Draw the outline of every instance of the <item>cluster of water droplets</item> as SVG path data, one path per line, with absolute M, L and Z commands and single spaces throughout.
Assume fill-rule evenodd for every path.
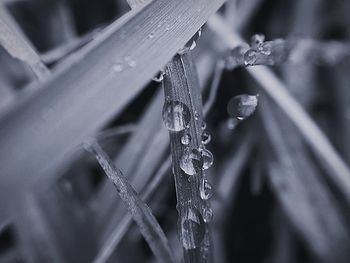
M 225 59 L 225 67 L 228 69 L 233 69 L 239 66 L 248 66 L 262 64 L 267 64 L 272 65 L 274 61 L 271 58 L 273 48 L 273 42 L 269 41 L 265 41 L 265 36 L 261 34 L 256 34 L 251 37 L 250 45 L 244 44 L 235 48 L 231 50 L 229 54 Z

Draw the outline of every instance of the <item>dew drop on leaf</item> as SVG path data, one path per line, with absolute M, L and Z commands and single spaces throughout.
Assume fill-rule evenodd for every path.
M 180 167 L 185 173 L 189 175 L 193 175 L 196 174 L 202 170 L 203 164 L 203 158 L 201 153 L 196 149 L 194 149 L 190 147 L 186 147 L 183 151 L 182 155 L 180 159 Z
M 207 128 L 207 125 L 205 121 L 204 120 L 201 126 L 201 129 L 204 130 Z
M 181 239 L 183 247 L 188 250 L 190 249 L 194 249 L 200 246 L 205 234 L 205 230 L 203 217 L 202 216 L 198 211 L 197 209 L 193 208 L 189 208 L 188 210 L 182 218 L 181 221 Z
M 253 95 L 243 94 L 233 97 L 229 102 L 227 108 L 228 114 L 232 117 L 238 120 L 243 120 L 248 117 L 252 115 L 255 111 L 258 103 L 258 95 Z
M 154 81 L 160 83 L 163 81 L 165 74 L 165 72 L 164 71 L 160 71 L 151 79 Z
M 201 141 L 204 145 L 208 144 L 211 140 L 211 134 L 210 136 L 209 132 L 205 131 L 204 130 L 201 136 Z
M 206 149 L 202 149 L 200 153 L 201 153 L 203 162 L 203 166 L 202 169 L 205 170 L 209 169 L 212 165 L 214 160 L 213 154 L 208 150 Z
M 203 179 L 201 182 L 200 187 L 200 196 L 202 200 L 207 200 L 211 198 L 213 194 L 213 191 L 212 186 L 208 181 L 207 179 Z
M 262 34 L 256 34 L 252 36 L 251 39 L 251 46 L 254 48 L 256 48 L 265 41 L 265 36 Z
M 189 145 L 189 144 L 191 140 L 191 136 L 188 134 L 184 134 L 181 138 L 181 143 L 184 145 Z
M 174 101 L 166 100 L 165 104 L 164 105 L 162 114 L 163 120 L 165 126 L 168 130 L 177 132 L 185 129 L 188 128 L 190 122 L 191 116 L 190 112 L 187 106 L 183 103 L 178 101 Z

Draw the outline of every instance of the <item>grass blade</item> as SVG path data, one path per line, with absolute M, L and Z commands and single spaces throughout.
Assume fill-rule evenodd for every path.
M 170 248 L 166 237 L 150 209 L 140 198 L 136 192 L 124 176 L 121 171 L 116 168 L 108 156 L 96 142 L 95 142 L 88 146 L 87 145 L 87 150 L 94 154 L 96 159 L 116 188 L 119 195 L 128 208 L 131 215 L 139 227 L 140 231 L 148 243 L 151 249 L 160 262 L 175 262 L 174 257 Z

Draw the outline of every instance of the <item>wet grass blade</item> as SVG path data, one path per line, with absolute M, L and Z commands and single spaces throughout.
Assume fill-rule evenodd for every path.
M 175 262 L 175 260 L 165 235 L 152 213 L 150 209 L 141 199 L 122 173 L 121 171 L 116 168 L 108 156 L 96 142 L 94 142 L 87 146 L 87 150 L 93 154 L 105 172 L 116 188 L 120 197 L 126 205 L 132 217 L 139 227 L 140 231 L 146 240 L 152 251 L 156 257 L 160 262 Z

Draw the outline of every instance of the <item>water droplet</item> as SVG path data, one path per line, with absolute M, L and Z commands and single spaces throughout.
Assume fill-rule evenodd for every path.
M 212 221 L 213 217 L 213 212 L 211 208 L 209 207 L 204 207 L 202 210 L 202 214 L 204 222 L 206 223 L 210 223 Z
M 207 125 L 205 121 L 203 121 L 201 127 L 202 130 L 205 130 L 207 127 Z
M 201 142 L 205 145 L 209 143 L 211 140 L 211 135 L 206 131 L 205 130 L 202 134 L 201 138 Z
M 237 119 L 238 120 L 243 120 L 248 117 L 252 115 L 255 111 L 258 103 L 258 96 L 256 95 L 251 95 L 243 94 L 233 97 L 229 102 L 227 108 L 228 114 L 232 117 Z
M 251 39 L 251 45 L 253 48 L 257 48 L 259 44 L 263 43 L 265 39 L 265 36 L 262 34 L 256 34 L 252 36 Z
M 163 81 L 165 74 L 165 72 L 161 70 L 161 71 L 158 72 L 157 75 L 152 78 L 153 81 L 160 83 Z
M 200 115 L 196 110 L 194 114 L 195 120 L 198 120 L 200 116 Z
M 167 100 L 164 105 L 162 115 L 164 124 L 168 130 L 177 132 L 185 129 L 188 128 L 191 117 L 191 114 L 188 108 L 184 103 L 177 101 L 173 101 Z
M 116 63 L 118 64 L 113 65 L 112 70 L 117 73 L 122 71 L 123 69 L 123 65 L 120 63 Z
M 196 33 L 187 43 L 184 47 L 177 52 L 179 55 L 183 55 L 184 54 L 190 50 L 193 50 L 197 45 L 197 43 L 196 43 L 200 37 L 202 33 L 202 29 L 200 28 Z
M 154 33 L 153 32 L 148 35 L 148 36 L 150 39 L 154 38 Z
M 170 26 L 168 23 L 165 28 L 165 31 L 169 31 L 171 27 Z
M 137 64 L 135 58 L 134 60 L 131 56 L 127 56 L 126 55 L 125 60 L 130 67 L 135 67 L 136 65 Z
M 257 55 L 258 55 L 256 51 L 252 49 L 248 50 L 244 55 L 244 63 L 246 66 L 249 65 L 254 65 L 257 59 Z
M 202 169 L 205 170 L 209 169 L 212 165 L 214 160 L 213 154 L 208 150 L 206 149 L 202 149 L 200 153 L 201 153 L 202 157 L 203 165 Z
M 213 193 L 212 185 L 206 180 L 208 179 L 204 179 L 201 181 L 200 188 L 200 193 L 201 199 L 206 200 L 210 199 L 212 197 Z
M 189 145 L 189 144 L 191 141 L 191 136 L 188 134 L 184 134 L 181 138 L 181 143 L 184 145 Z
M 184 150 L 180 159 L 180 167 L 185 173 L 189 175 L 193 175 L 196 174 L 202 170 L 203 164 L 203 158 L 201 153 L 196 149 L 194 149 L 190 147 L 186 147 Z
M 183 247 L 188 250 L 189 249 L 194 249 L 200 246 L 205 234 L 205 227 L 203 226 L 204 222 L 204 221 L 201 214 L 197 210 L 193 208 L 189 208 L 188 210 L 181 220 L 181 239 Z

